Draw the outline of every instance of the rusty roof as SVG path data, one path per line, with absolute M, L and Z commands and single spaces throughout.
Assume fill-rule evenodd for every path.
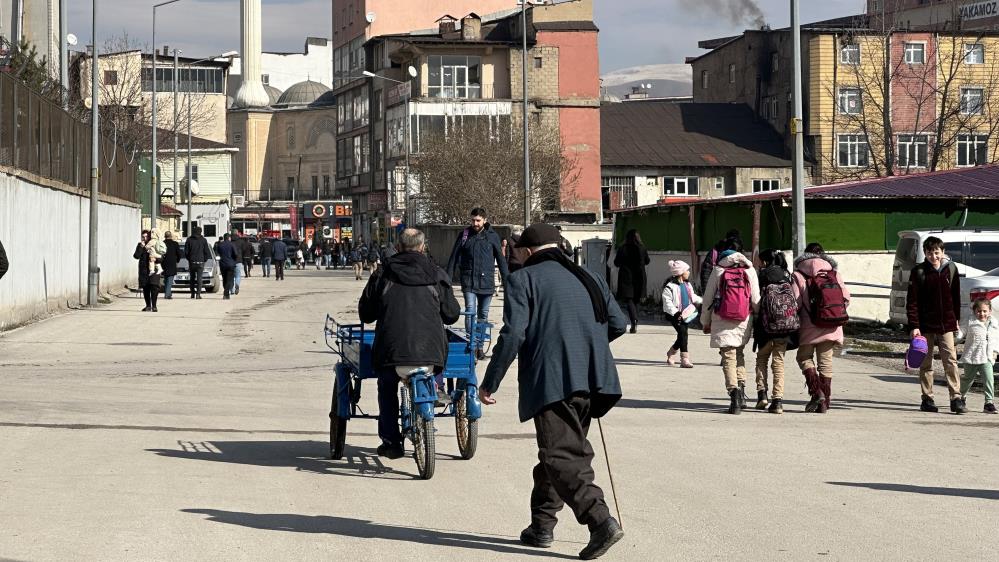
M 601 154 L 602 166 L 669 168 L 674 167 L 790 167 L 791 163 L 785 156 L 783 139 L 765 122 L 757 118 L 751 108 L 743 104 L 679 103 L 651 100 L 604 104 L 601 108 Z

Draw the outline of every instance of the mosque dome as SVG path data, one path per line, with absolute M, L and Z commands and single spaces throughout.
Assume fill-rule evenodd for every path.
M 324 94 L 330 91 L 331 89 L 320 83 L 309 80 L 294 84 L 281 94 L 276 103 L 272 104 L 276 107 L 284 107 L 307 106 L 314 103 Z
M 282 94 L 281 90 L 268 84 L 264 84 L 265 91 L 268 95 L 269 99 L 268 105 L 275 105 L 278 101 Z

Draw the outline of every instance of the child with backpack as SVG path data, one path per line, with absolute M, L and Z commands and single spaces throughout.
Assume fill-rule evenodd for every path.
M 744 349 L 749 342 L 752 332 L 752 315 L 758 311 L 760 301 L 759 280 L 750 260 L 740 253 L 742 249 L 739 240 L 729 239 L 720 255 L 718 263 L 709 277 L 703 297 L 705 304 L 702 308 L 702 321 L 704 333 L 711 334 L 710 347 L 719 349 L 726 389 L 730 399 L 728 413 L 738 415 L 745 406 L 745 387 L 746 373 Z
M 913 268 L 910 273 L 906 303 L 907 317 L 912 337 L 924 336 L 929 348 L 920 368 L 920 377 L 922 396 L 920 410 L 926 412 L 939 412 L 933 398 L 934 375 L 932 369 L 934 345 L 938 348 L 945 372 L 950 398 L 950 410 L 956 414 L 963 414 L 966 410 L 961 400 L 959 377 L 955 340 L 955 335 L 959 328 L 961 294 L 960 281 L 956 265 L 946 258 L 942 240 L 931 235 L 923 243 L 925 261 Z
M 767 364 L 769 360 L 773 379 L 772 394 L 768 412 L 775 414 L 783 414 L 784 356 L 789 346 L 791 337 L 796 336 L 800 326 L 798 314 L 798 301 L 795 294 L 791 276 L 787 269 L 787 261 L 783 252 L 775 249 L 767 249 L 760 253 L 760 259 L 763 265 L 759 273 L 759 283 L 761 295 L 760 310 L 754 325 L 754 349 L 757 353 L 756 360 L 756 380 L 758 399 L 755 409 L 762 410 L 767 409 Z
M 960 361 L 964 368 L 964 373 L 961 379 L 961 405 L 966 409 L 966 396 L 975 380 L 980 378 L 982 382 L 985 402 L 983 412 L 989 414 L 996 414 L 997 410 L 994 404 L 994 380 L 993 363 L 999 350 L 999 321 L 992 317 L 991 301 L 985 298 L 975 299 L 972 308 L 973 316 L 967 320 L 964 332 L 966 336 L 963 353 Z
M 677 339 L 668 351 L 666 359 L 668 365 L 674 366 L 676 354 L 680 354 L 681 368 L 692 368 L 693 364 L 690 359 L 688 349 L 688 325 L 698 317 L 696 306 L 701 304 L 702 300 L 695 292 L 689 280 L 690 276 L 690 266 L 681 260 L 669 261 L 670 272 L 672 276 L 665 285 L 662 292 L 663 309 L 677 333 Z
M 811 243 L 806 248 L 805 252 L 795 259 L 793 276 L 795 293 L 800 312 L 799 346 L 796 360 L 805 378 L 810 400 L 806 405 L 805 411 L 811 413 L 826 413 L 831 403 L 832 360 L 835 348 L 844 342 L 843 326 L 850 320 L 847 313 L 850 297 L 850 293 L 838 271 L 836 261 L 827 255 L 819 243 Z

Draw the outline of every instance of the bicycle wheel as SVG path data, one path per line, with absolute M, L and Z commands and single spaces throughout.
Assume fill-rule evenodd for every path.
M 346 429 L 348 418 L 340 416 L 339 407 L 339 383 L 335 383 L 331 407 L 329 415 L 330 419 L 330 455 L 333 460 L 338 460 L 342 459 L 345 445 Z
M 467 417 L 467 404 L 468 396 L 467 391 L 461 392 L 455 405 L 455 416 L 456 432 L 460 455 L 463 459 L 468 460 L 474 456 L 477 446 L 477 424 L 478 420 L 472 420 Z
M 414 413 L 413 430 L 414 458 L 416 462 L 419 474 L 422 479 L 429 480 L 433 475 L 435 467 L 435 451 L 434 424 L 433 420 L 426 420 Z

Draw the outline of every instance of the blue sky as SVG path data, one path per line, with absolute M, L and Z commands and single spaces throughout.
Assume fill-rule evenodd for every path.
M 748 22 L 736 22 L 726 15 L 725 4 L 747 2 L 752 0 L 595 0 L 595 21 L 600 28 L 601 71 L 606 72 L 636 65 L 683 62 L 685 56 L 698 54 L 696 43 L 701 39 L 731 35 L 752 25 Z M 157 44 L 175 46 L 183 50 L 185 56 L 205 56 L 239 48 L 239 0 L 182 0 L 176 4 L 158 9 Z M 263 0 L 264 34 L 264 49 L 270 51 L 302 51 L 306 36 L 329 37 L 331 1 L 327 0 Z M 123 30 L 141 45 L 148 46 L 151 40 L 152 0 L 97 0 L 99 4 L 98 44 L 103 45 L 107 37 L 122 34 Z M 859 13 L 863 10 L 864 0 L 801 0 L 803 22 Z M 69 5 L 69 31 L 79 36 L 81 44 L 90 42 L 91 2 L 86 0 L 70 0 Z M 755 0 L 767 22 L 776 27 L 788 24 L 788 0 Z

